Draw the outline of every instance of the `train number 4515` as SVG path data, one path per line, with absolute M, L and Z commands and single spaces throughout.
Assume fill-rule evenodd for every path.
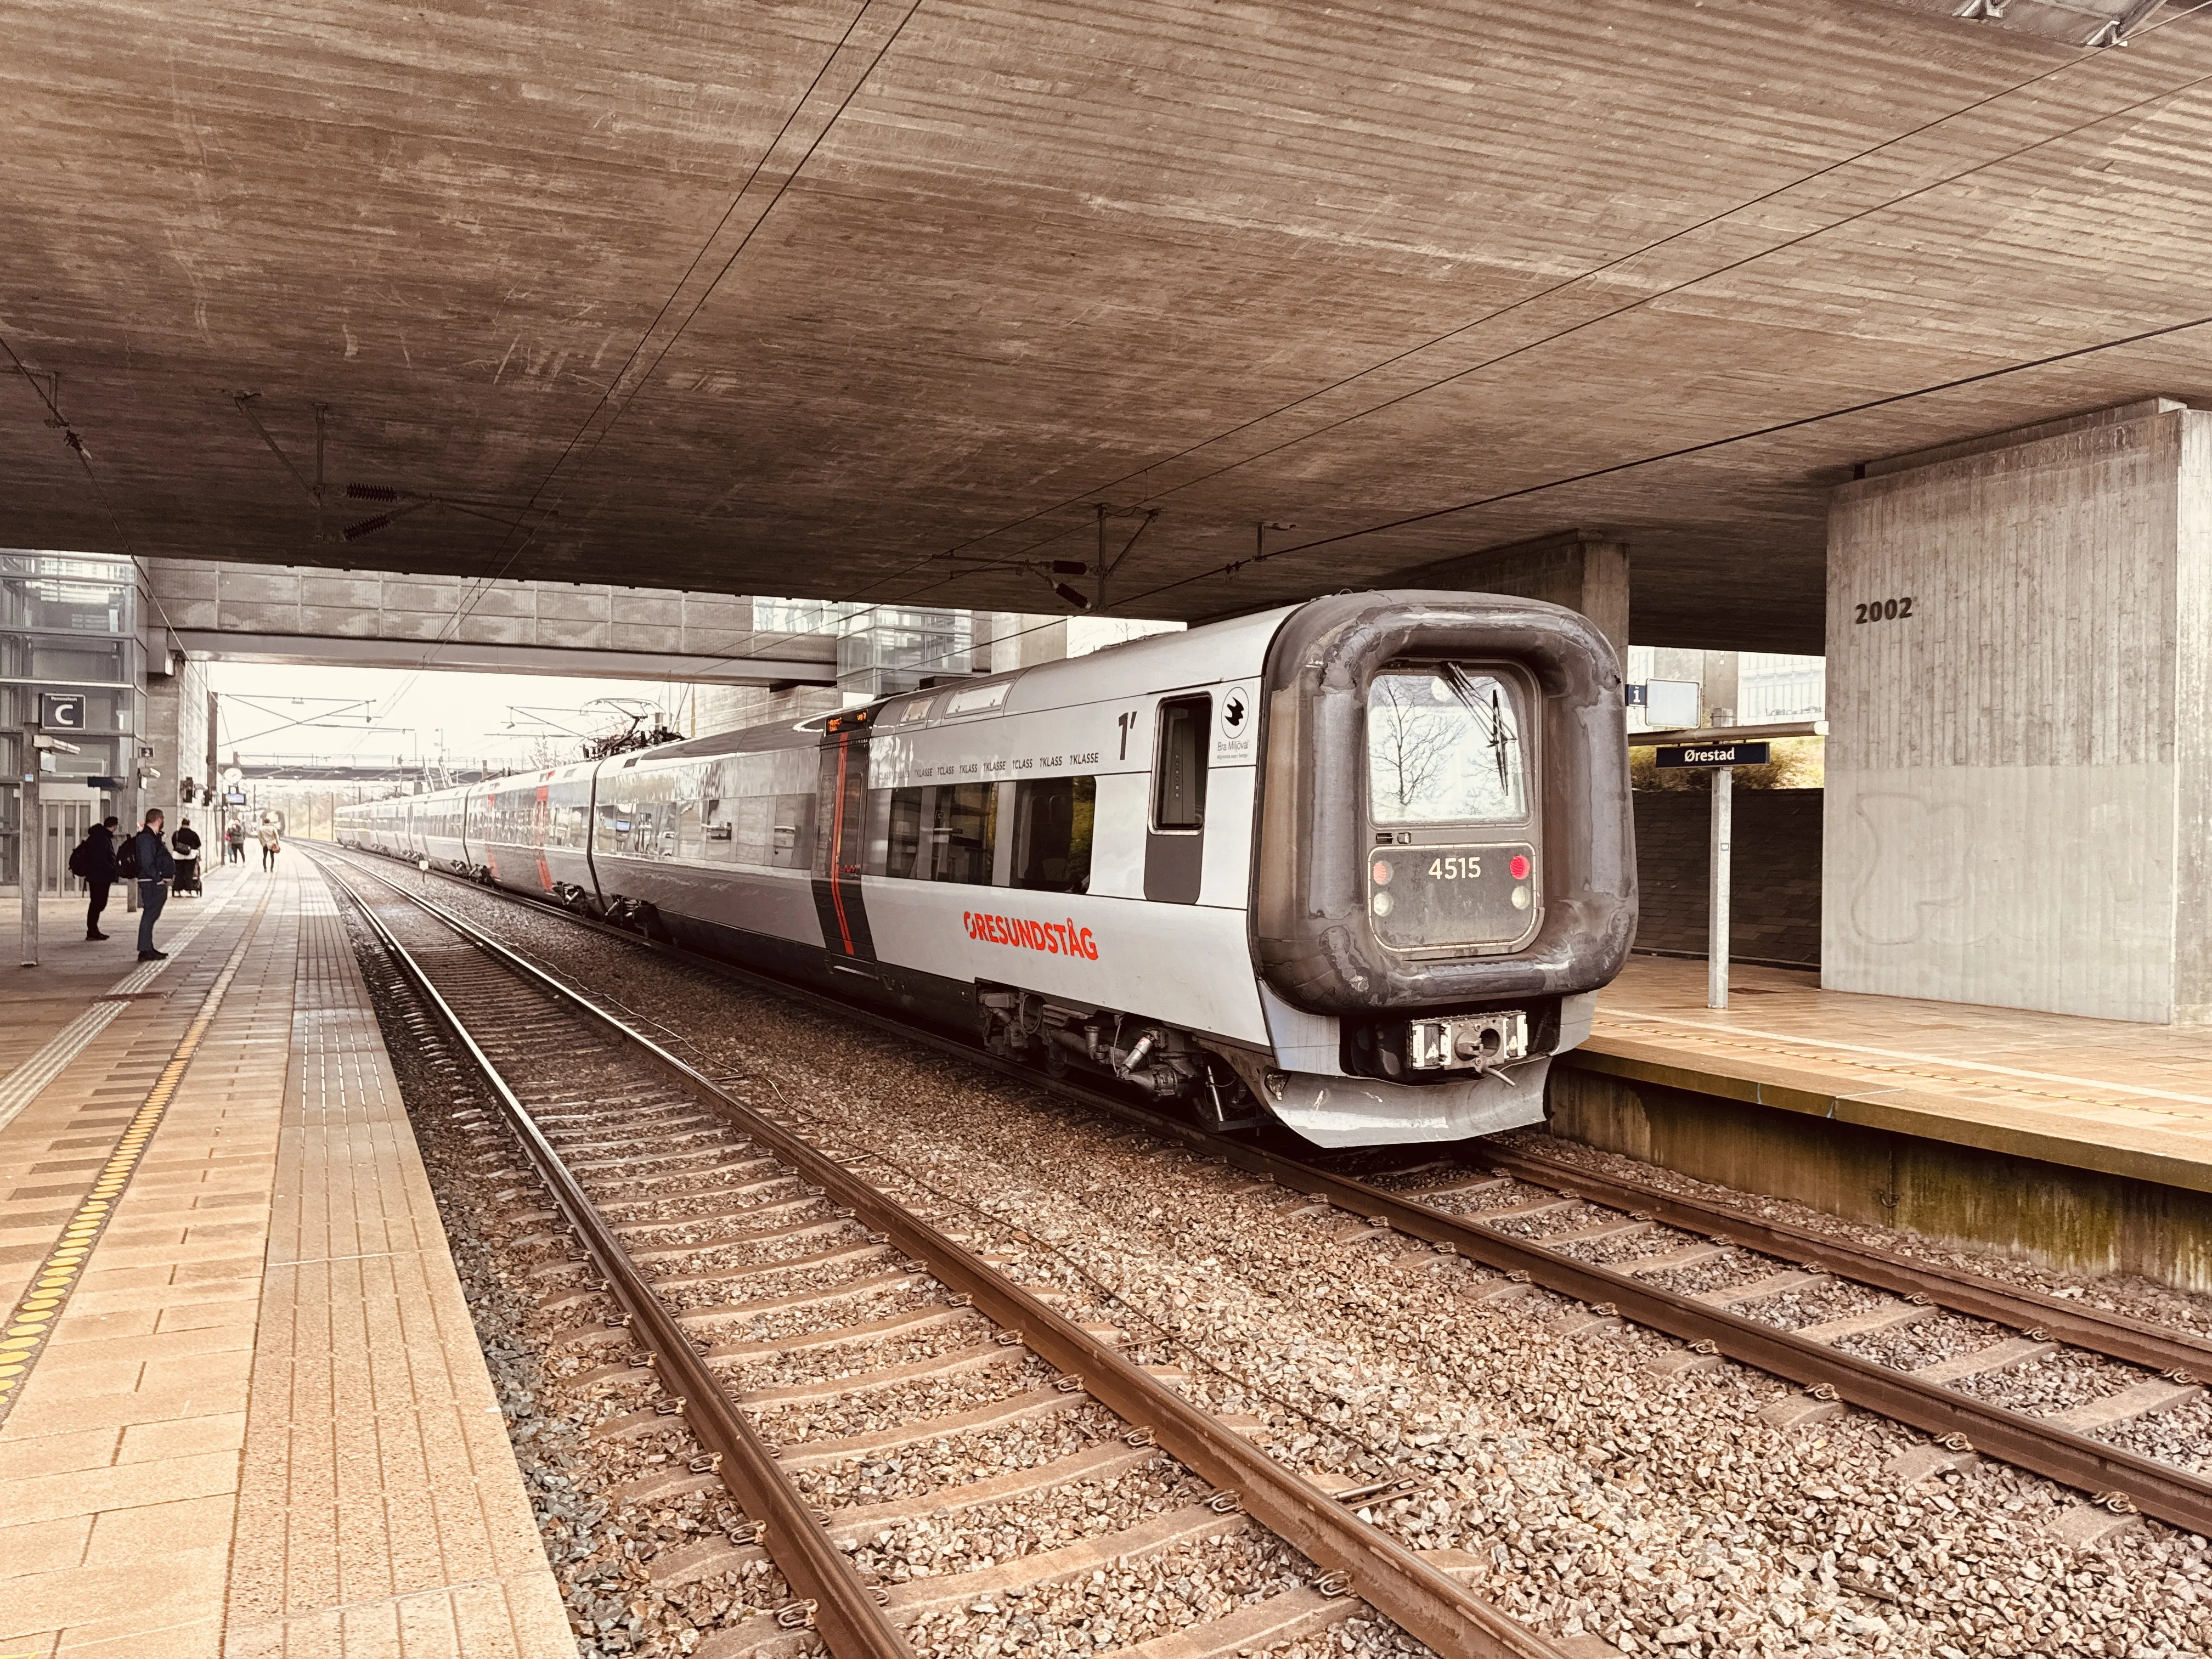
M 1480 857 L 1475 855 L 1446 855 L 1433 860 L 1427 873 L 1434 879 L 1477 879 L 1480 877 Z

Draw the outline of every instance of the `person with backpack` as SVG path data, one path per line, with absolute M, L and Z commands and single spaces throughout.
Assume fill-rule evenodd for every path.
M 190 817 L 183 817 L 170 842 L 178 870 L 173 890 L 176 895 L 200 895 L 202 891 L 199 878 L 199 856 L 202 842 L 198 833 L 191 829 Z
M 120 820 L 112 816 L 93 828 L 70 854 L 69 862 L 70 873 L 86 883 L 89 896 L 87 917 L 87 941 L 106 941 L 111 937 L 100 931 L 99 921 L 107 903 L 112 885 L 117 877 L 117 857 L 113 837 Z
M 168 954 L 155 947 L 153 932 L 175 875 L 175 860 L 161 836 L 164 815 L 159 808 L 147 812 L 143 828 L 125 842 L 118 855 L 118 875 L 138 882 L 141 911 L 138 958 L 141 962 L 165 960 Z
M 243 862 L 244 829 L 240 820 L 233 819 L 228 825 L 225 837 L 228 852 L 228 862 Z

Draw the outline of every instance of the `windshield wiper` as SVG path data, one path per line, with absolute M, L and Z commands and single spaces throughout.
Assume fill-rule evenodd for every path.
M 1456 696 L 1483 724 L 1496 761 L 1501 792 L 1510 799 L 1512 793 L 1509 772 L 1508 748 L 1516 739 L 1508 730 L 1496 682 L 1492 683 L 1488 708 L 1483 707 L 1479 690 L 1470 676 L 1456 663 L 1447 661 L 1441 665 L 1444 681 Z

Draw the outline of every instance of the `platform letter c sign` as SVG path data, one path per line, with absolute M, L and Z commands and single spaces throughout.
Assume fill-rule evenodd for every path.
M 82 694 L 64 694 L 45 693 L 41 695 L 40 722 L 42 730 L 58 732 L 83 732 L 87 725 L 87 698 Z

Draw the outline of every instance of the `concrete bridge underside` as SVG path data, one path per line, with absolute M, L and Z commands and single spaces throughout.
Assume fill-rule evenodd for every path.
M 235 660 L 393 668 L 492 671 L 740 686 L 829 686 L 836 682 L 836 640 L 829 635 L 755 632 L 750 598 L 613 586 L 513 580 L 488 583 L 459 578 L 156 559 L 147 562 L 148 623 L 166 630 L 171 647 L 193 656 Z
M 0 56 L 0 193 L 12 208 L 0 258 L 0 543 L 327 567 L 369 560 L 392 568 L 1024 610 L 1048 605 L 1041 561 L 1092 566 L 1148 522 L 1107 592 L 1125 615 L 1199 618 L 1567 532 L 1629 550 L 1637 638 L 1685 647 L 1820 650 L 1829 494 L 1862 463 L 2147 396 L 2212 393 L 2212 321 L 2197 276 L 2212 227 L 2210 18 L 2157 0 L 2017 0 L 1961 18 L 1956 0 L 1591 0 L 1572 6 L 816 0 L 762 8 L 300 4 L 85 3 L 24 9 Z

